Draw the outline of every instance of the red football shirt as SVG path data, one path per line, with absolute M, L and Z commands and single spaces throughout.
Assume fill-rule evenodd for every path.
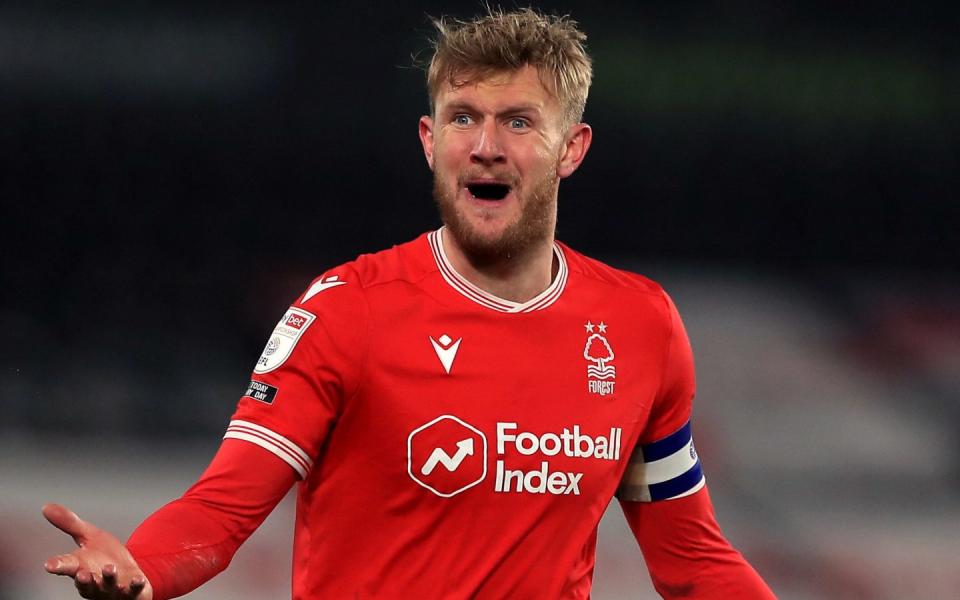
M 694 385 L 690 346 L 673 304 L 658 285 L 642 277 L 614 269 L 556 244 L 554 283 L 525 304 L 503 300 L 477 288 L 455 272 L 443 252 L 443 228 L 386 251 L 361 257 L 320 276 L 284 315 L 268 341 L 225 437 L 256 443 L 289 464 L 302 478 L 298 495 L 294 558 L 293 598 L 476 597 L 587 598 L 590 591 L 598 523 L 620 483 L 635 447 L 643 458 L 631 464 L 631 484 L 620 490 L 630 500 L 654 500 L 691 494 L 704 484 L 688 429 Z

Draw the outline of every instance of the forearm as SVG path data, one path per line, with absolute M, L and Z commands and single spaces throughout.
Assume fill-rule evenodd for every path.
M 733 598 L 744 600 L 768 600 L 776 597 L 754 569 L 723 535 L 716 521 L 707 490 L 705 488 L 694 494 L 680 499 L 650 503 L 621 502 L 625 516 L 642 550 L 656 590 L 667 600 L 693 598 L 700 600 L 722 600 Z
M 185 594 L 198 587 L 226 568 L 239 547 L 270 513 L 295 480 L 294 472 L 274 456 L 251 444 L 234 440 L 226 440 L 203 476 L 183 497 L 164 506 L 144 521 L 133 533 L 127 543 L 127 547 L 153 587 L 154 600 L 165 600 Z
M 165 600 L 186 594 L 201 585 L 226 568 L 235 552 L 246 537 L 239 532 L 234 533 L 219 523 L 215 517 L 207 516 L 207 510 L 181 499 L 164 506 L 141 524 L 127 542 L 127 547 L 153 587 L 154 600 Z

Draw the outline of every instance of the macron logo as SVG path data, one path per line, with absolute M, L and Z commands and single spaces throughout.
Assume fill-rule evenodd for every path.
M 473 438 L 468 438 L 460 441 L 456 444 L 458 448 L 457 452 L 451 457 L 440 447 L 436 447 L 421 469 L 421 473 L 426 476 L 430 475 L 438 464 L 442 464 L 448 472 L 452 472 L 456 470 L 467 456 L 473 455 L 474 451 Z
M 300 303 L 301 304 L 305 303 L 311 298 L 319 293 L 331 288 L 347 284 L 343 281 L 339 281 L 339 276 L 335 275 L 332 275 L 316 282 L 308 289 Z
M 447 334 L 443 334 L 438 340 L 428 336 L 439 359 L 447 374 L 450 374 L 453 362 L 456 356 L 462 338 L 458 339 L 454 342 Z

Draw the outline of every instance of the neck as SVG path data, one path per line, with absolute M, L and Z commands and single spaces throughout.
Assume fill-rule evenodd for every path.
M 559 267 L 555 263 L 553 247 L 553 236 L 535 244 L 521 252 L 493 262 L 483 262 L 472 259 L 459 245 L 453 235 L 445 228 L 441 240 L 445 254 L 452 265 L 460 275 L 481 289 L 506 300 L 522 303 L 534 298 L 550 286 Z

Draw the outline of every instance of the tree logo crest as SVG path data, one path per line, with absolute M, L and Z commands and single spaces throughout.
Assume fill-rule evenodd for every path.
M 616 373 L 616 367 L 611 363 L 615 358 L 614 351 L 604 334 L 609 326 L 602 321 L 597 326 L 589 321 L 584 325 L 588 335 L 583 353 L 583 358 L 591 363 L 587 367 L 588 392 L 599 395 L 606 396 L 614 393 Z

